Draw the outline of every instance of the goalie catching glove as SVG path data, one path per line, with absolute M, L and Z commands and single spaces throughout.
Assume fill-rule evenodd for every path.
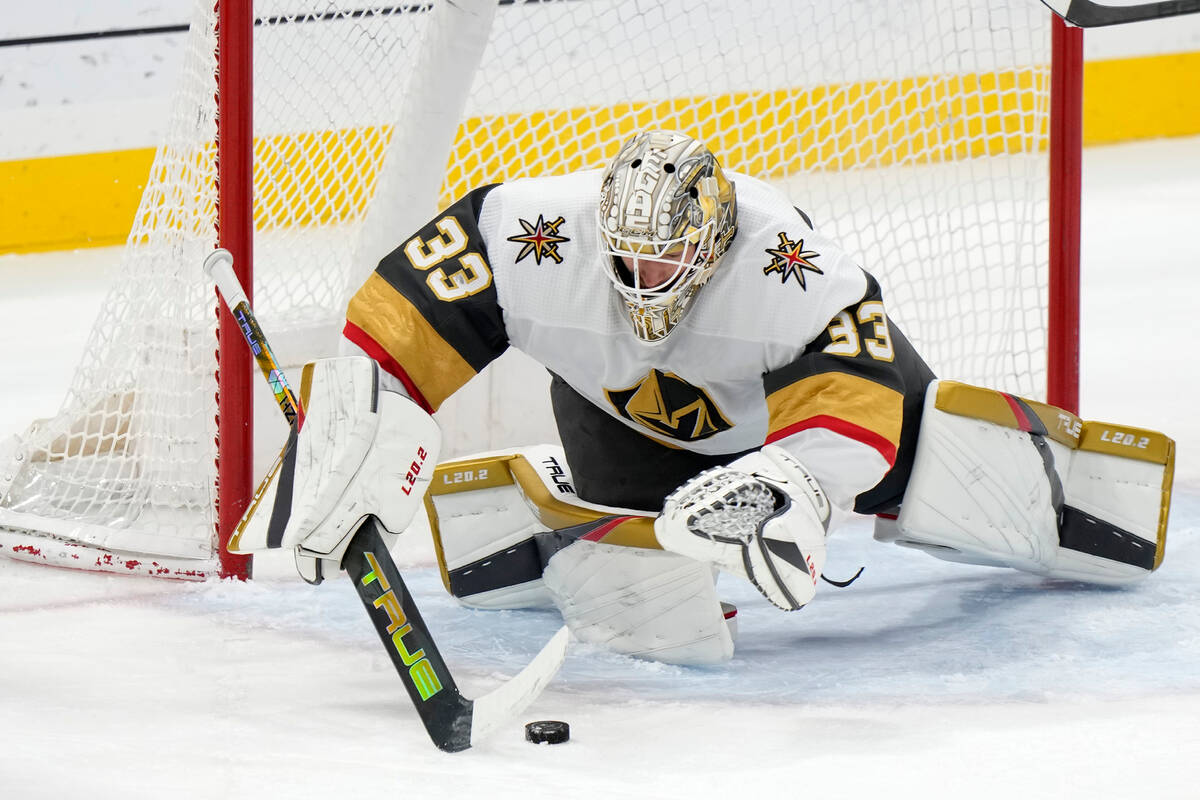
M 818 483 L 803 465 L 782 448 L 770 445 L 721 467 L 704 471 L 668 496 L 654 529 L 659 543 L 667 550 L 715 565 L 719 569 L 748 579 L 769 601 L 783 610 L 797 610 L 811 600 L 825 560 L 825 538 L 830 518 L 830 503 Z
M 419 508 L 437 462 L 440 446 L 440 431 L 435 421 L 409 398 L 380 389 L 377 363 L 367 357 L 347 357 L 319 360 L 303 367 L 301 402 L 307 414 L 299 431 L 293 430 L 279 460 L 260 485 L 228 548 L 232 553 L 277 548 L 294 548 L 299 572 L 307 581 L 321 581 L 320 560 L 339 564 L 360 521 L 373 514 L 389 532 L 398 533 L 406 529 Z

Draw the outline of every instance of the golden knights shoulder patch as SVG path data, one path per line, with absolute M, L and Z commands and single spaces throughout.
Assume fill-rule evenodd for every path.
M 519 262 L 532 254 L 536 264 L 540 265 L 543 258 L 551 259 L 556 263 L 562 263 L 562 257 L 558 251 L 558 244 L 570 241 L 569 237 L 559 236 L 559 229 L 566 220 L 561 216 L 550 222 L 545 221 L 544 216 L 540 214 L 535 224 L 523 219 L 517 219 L 524 232 L 507 238 L 508 241 L 523 245 L 515 260 Z
M 786 232 L 777 233 L 780 242 L 778 248 L 768 248 L 764 251 L 773 258 L 763 270 L 765 276 L 776 272 L 780 273 L 781 283 L 786 284 L 789 277 L 795 277 L 803 290 L 807 289 L 804 271 L 808 270 L 822 276 L 824 271 L 809 260 L 821 255 L 813 250 L 804 250 L 804 240 L 801 238 L 794 242 L 789 239 Z
M 622 390 L 605 390 L 607 398 L 620 416 L 637 423 L 659 434 L 683 441 L 694 441 L 704 439 L 731 428 L 732 424 L 726 419 L 716 404 L 703 389 L 694 386 L 673 373 L 652 369 L 647 376 L 632 386 Z

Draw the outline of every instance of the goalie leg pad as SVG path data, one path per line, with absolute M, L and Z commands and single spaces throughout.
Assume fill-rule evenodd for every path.
M 469 607 L 501 609 L 552 607 L 553 603 L 542 582 L 543 564 L 533 536 L 549 530 L 530 507 L 511 475 L 506 454 L 484 454 L 439 465 L 434 475 L 433 487 L 424 500 L 443 582 L 448 592 Z
M 629 545 L 657 548 L 650 520 L 630 510 L 588 503 L 577 498 L 561 447 L 539 444 L 512 450 L 479 454 L 438 465 L 425 505 L 446 590 L 466 605 L 484 608 L 553 607 L 553 600 L 542 582 L 543 566 L 559 545 L 537 540 L 548 532 L 591 525 L 584 535 L 597 532 L 611 541 L 620 536 Z M 607 520 L 621 521 L 619 525 L 607 526 Z
M 736 630 L 736 609 L 717 600 L 711 566 L 660 550 L 651 519 L 631 510 L 589 503 L 577 499 L 561 448 L 544 445 L 472 456 L 439 465 L 425 503 L 446 589 L 465 605 L 482 608 L 557 607 L 577 638 L 625 654 L 678 664 L 712 664 L 730 659 Z
M 921 549 L 947 560 L 1014 568 L 1058 578 L 1113 585 L 1135 582 L 1156 568 L 1162 560 L 1173 470 L 1174 442 L 1160 433 L 1104 423 L 1085 422 L 1066 411 L 991 390 L 940 380 L 928 391 L 913 470 L 896 525 L 877 525 L 875 538 Z
M 621 547 L 579 539 L 550 557 L 544 573 L 544 583 L 574 637 L 619 653 L 673 664 L 700 665 L 723 663 L 733 657 L 735 629 L 732 621 L 737 618 L 717 599 L 712 566 L 667 551 Z
M 372 514 L 390 531 L 398 534 L 409 525 L 429 485 L 440 447 L 440 431 L 432 418 L 408 398 L 379 389 L 378 365 L 369 358 L 347 357 L 314 361 L 303 368 L 301 398 L 307 414 L 302 429 L 293 431 L 278 462 L 261 484 L 229 547 L 238 552 L 280 547 L 295 548 L 302 575 L 310 578 L 313 558 L 339 562 L 359 521 Z

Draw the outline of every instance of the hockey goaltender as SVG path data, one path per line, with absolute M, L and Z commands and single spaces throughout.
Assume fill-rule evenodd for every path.
M 606 169 L 485 186 L 468 193 L 386 256 L 350 302 L 344 332 L 345 356 L 306 365 L 300 393 L 308 416 L 294 443 L 294 470 L 280 471 L 275 504 L 244 535 L 241 550 L 280 545 L 295 549 L 300 574 L 313 581 L 322 563 L 339 563 L 357 522 L 370 513 L 398 534 L 425 505 L 446 586 L 463 604 L 487 608 L 558 607 L 576 638 L 640 657 L 685 664 L 718 663 L 734 653 L 734 608 L 720 602 L 713 584 L 717 570 L 745 578 L 781 610 L 799 610 L 814 596 L 826 557 L 827 534 L 851 512 L 876 515 L 875 537 L 955 561 L 1009 567 L 1058 578 L 1117 585 L 1140 581 L 1162 561 L 1173 464 L 1173 442 L 1161 433 L 1083 420 L 1058 408 L 984 388 L 938 380 L 886 313 L 880 285 L 772 187 L 747 175 L 725 172 L 703 143 L 674 131 L 647 131 L 628 139 Z M 550 370 L 552 406 L 563 446 L 538 445 L 436 464 L 441 433 L 429 414 L 511 345 Z

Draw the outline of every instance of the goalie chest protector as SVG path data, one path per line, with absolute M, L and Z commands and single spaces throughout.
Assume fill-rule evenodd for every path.
M 564 176 L 516 181 L 492 189 L 482 205 L 479 224 L 494 273 L 497 297 L 510 343 L 550 369 L 590 402 L 624 424 L 653 439 L 702 454 L 737 453 L 763 444 L 769 428 L 762 375 L 794 362 L 839 312 L 862 298 L 868 284 L 865 273 L 831 242 L 811 229 L 785 198 L 765 183 L 733 173 L 738 199 L 738 231 L 732 245 L 676 330 L 658 344 L 638 341 L 606 274 L 595 219 L 599 193 L 600 170 Z

